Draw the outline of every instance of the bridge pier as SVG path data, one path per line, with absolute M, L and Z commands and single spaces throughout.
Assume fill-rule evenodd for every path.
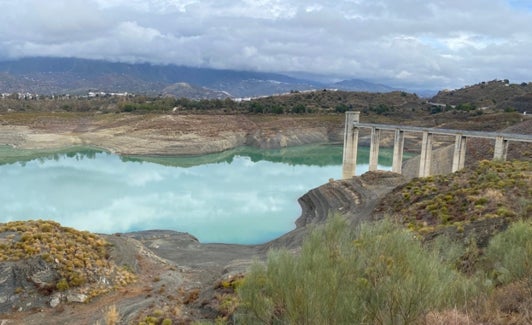
M 380 140 L 380 136 L 381 130 L 376 128 L 372 128 L 371 131 L 370 154 L 369 152 L 369 165 L 368 170 L 371 171 L 376 171 L 378 168 L 378 159 Z
M 401 129 L 396 129 L 395 132 L 394 142 L 393 153 L 392 172 L 399 173 L 399 175 L 402 171 L 403 149 L 404 151 L 404 131 L 400 130 Z
M 461 134 L 457 134 L 455 140 L 455 144 L 453 156 L 452 168 L 452 172 L 455 172 L 464 168 L 465 164 L 466 144 L 466 137 Z
M 359 129 L 354 126 L 354 123 L 358 123 L 359 121 L 360 112 L 347 111 L 346 114 L 346 120 L 344 134 L 343 158 L 342 173 L 342 178 L 347 179 L 352 178 L 355 174 L 358 144 L 358 139 Z
M 507 156 L 508 146 L 508 140 L 505 139 L 501 136 L 497 136 L 495 139 L 494 156 L 494 160 L 506 160 Z
M 422 144 L 420 159 L 419 172 L 419 177 L 426 177 L 430 176 L 432 160 L 432 141 L 433 135 L 427 131 L 423 131 Z

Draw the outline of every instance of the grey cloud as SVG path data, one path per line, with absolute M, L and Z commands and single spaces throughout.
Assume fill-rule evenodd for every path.
M 485 1 L 439 0 L 425 1 L 411 0 L 355 1 L 325 0 L 312 2 L 304 0 L 104 0 L 82 1 L 0 0 L 3 9 L 0 14 L 0 53 L 13 57 L 39 55 L 74 56 L 132 62 L 172 63 L 186 65 L 282 72 L 308 72 L 342 78 L 357 78 L 386 81 L 392 85 L 433 88 L 454 87 L 495 78 L 507 78 L 517 81 L 528 81 L 532 75 L 528 54 L 531 50 L 532 11 L 517 7 L 504 0 Z

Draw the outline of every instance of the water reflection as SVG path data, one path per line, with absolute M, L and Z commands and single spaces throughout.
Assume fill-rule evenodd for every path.
M 26 152 L 16 161 L 14 153 L 2 156 L 0 170 L 0 222 L 31 219 L 53 219 L 64 225 L 100 233 L 124 232 L 148 229 L 170 229 L 191 233 L 204 242 L 247 243 L 260 243 L 274 238 L 292 229 L 300 211 L 297 199 L 309 190 L 341 175 L 341 160 L 342 148 L 338 146 L 307 146 L 278 150 L 261 150 L 253 148 L 240 148 L 224 153 L 194 157 L 121 157 L 97 150 L 76 150 L 58 153 L 38 153 L 36 157 Z M 360 150 L 359 162 L 364 160 L 364 152 Z M 358 165 L 356 173 L 361 173 L 364 166 Z

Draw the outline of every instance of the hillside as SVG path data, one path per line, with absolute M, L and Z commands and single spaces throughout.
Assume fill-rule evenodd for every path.
M 300 112 L 313 111 L 332 111 L 342 113 L 348 110 L 359 110 L 367 113 L 372 112 L 384 115 L 395 115 L 394 113 L 408 114 L 409 112 L 421 110 L 425 106 L 423 102 L 417 95 L 404 92 L 396 91 L 381 93 L 336 91 L 326 90 L 319 91 L 295 92 L 288 94 L 255 99 L 251 104 L 251 108 L 257 110 L 261 110 L 275 111 L 278 109 Z
M 218 70 L 214 69 L 171 65 L 134 64 L 71 58 L 58 58 L 36 57 L 0 62 L 0 93 L 28 93 L 45 95 L 58 94 L 67 94 L 84 95 L 90 90 L 100 92 L 126 92 L 153 96 L 163 94 L 199 99 L 207 99 L 231 97 L 235 98 L 265 96 L 275 94 L 286 93 L 292 90 L 304 90 L 330 88 L 364 91 L 391 91 L 389 87 L 359 80 L 352 80 L 336 84 L 329 84 L 291 77 L 282 74 L 231 70 Z M 185 83 L 197 89 L 193 92 L 178 91 L 176 85 Z
M 530 191 L 532 187 L 532 161 L 517 161 L 497 162 L 485 160 L 456 173 L 415 179 L 404 185 L 398 187 L 382 201 L 375 211 L 376 215 L 381 216 L 385 215 L 394 216 L 403 224 L 409 228 L 426 235 L 436 231 L 440 232 L 446 229 L 452 229 L 456 235 L 462 237 L 474 235 L 479 242 L 485 244 L 492 235 L 491 231 L 497 231 L 501 225 L 515 219 L 532 217 L 532 199 Z
M 494 81 L 485 82 L 455 90 L 445 90 L 440 92 L 429 101 L 436 103 L 452 105 L 472 105 L 473 108 L 495 108 L 501 110 L 516 110 L 520 112 L 532 111 L 532 83 L 511 84 L 508 80 L 492 80 Z

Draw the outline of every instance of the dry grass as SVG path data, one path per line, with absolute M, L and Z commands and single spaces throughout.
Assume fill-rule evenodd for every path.
M 473 310 L 474 318 L 480 323 L 484 324 L 503 325 L 507 324 L 524 325 L 532 324 L 532 286 L 526 281 L 518 281 L 496 288 L 492 294 L 479 301 Z
M 439 312 L 429 312 L 424 318 L 421 322 L 422 324 L 431 325 L 473 325 L 480 324 L 475 322 L 466 314 L 460 311 L 455 308 L 455 309 L 441 311 Z
M 120 320 L 120 314 L 116 306 L 117 305 L 111 305 L 107 310 L 105 314 L 105 317 L 106 325 L 114 325 L 119 324 Z

